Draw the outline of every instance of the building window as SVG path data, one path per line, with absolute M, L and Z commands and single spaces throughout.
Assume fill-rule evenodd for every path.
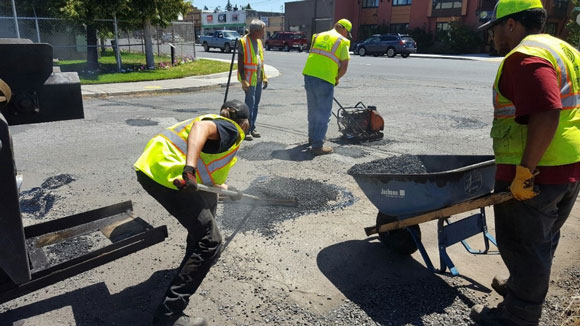
M 460 0 L 433 0 L 433 9 L 455 9 L 462 8 L 462 1 Z
M 362 3 L 362 8 L 377 8 L 379 4 L 379 0 L 363 0 Z
M 558 23 L 546 23 L 545 30 L 544 32 L 553 36 L 557 36 L 557 29 Z
M 447 22 L 440 22 L 436 23 L 436 28 L 437 32 L 448 31 L 450 27 L 449 23 Z
M 412 4 L 412 0 L 393 0 L 393 6 L 399 6 L 410 5 Z
M 390 32 L 394 33 L 398 33 L 405 34 L 408 32 L 408 28 L 409 24 L 407 23 L 403 24 L 391 24 L 390 27 Z

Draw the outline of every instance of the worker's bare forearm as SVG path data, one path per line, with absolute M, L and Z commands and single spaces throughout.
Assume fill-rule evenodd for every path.
M 337 79 L 339 79 L 343 77 L 346 73 L 348 68 L 348 65 L 349 61 L 347 60 L 345 61 L 341 61 L 341 63 L 340 67 L 338 71 Z
M 187 142 L 186 165 L 192 166 L 197 168 L 197 163 L 204 145 L 208 139 L 219 139 L 219 134 L 218 134 L 216 125 L 211 121 L 198 121 L 193 125 L 189 134 Z
M 530 116 L 528 122 L 528 127 L 526 147 L 522 156 L 521 165 L 533 170 L 535 169 L 551 142 L 558 126 L 559 120 L 560 112 L 556 110 L 550 110 L 531 115 Z

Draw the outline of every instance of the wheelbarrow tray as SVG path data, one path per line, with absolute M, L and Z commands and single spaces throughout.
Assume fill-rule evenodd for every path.
M 427 172 L 419 174 L 397 174 L 365 172 L 350 173 L 367 197 L 383 214 L 403 219 L 479 197 L 491 193 L 495 183 L 495 166 L 494 157 L 490 155 L 477 156 L 469 155 L 417 155 L 419 159 L 423 164 Z

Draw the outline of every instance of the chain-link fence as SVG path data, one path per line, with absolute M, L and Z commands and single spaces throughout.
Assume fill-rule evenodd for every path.
M 92 43 L 97 45 L 90 45 L 99 48 L 98 55 L 104 55 L 107 50 L 115 49 L 115 30 L 120 52 L 145 53 L 145 34 L 143 29 L 125 28 L 129 25 L 125 22 L 112 19 L 100 19 L 93 22 L 96 33 L 88 34 L 86 25 L 73 22 L 65 19 L 41 17 L 20 17 L 0 16 L 0 38 L 18 38 L 29 39 L 36 43 L 48 43 L 52 45 L 54 58 L 64 60 L 86 60 L 88 47 L 87 37 L 96 36 Z M 193 22 L 174 22 L 165 28 L 151 27 L 150 32 L 154 53 L 161 56 L 171 54 L 173 48 L 176 59 L 188 57 L 195 58 L 194 40 L 199 39 L 199 31 L 195 31 Z

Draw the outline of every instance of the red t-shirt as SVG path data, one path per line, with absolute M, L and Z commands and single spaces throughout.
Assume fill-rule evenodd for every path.
M 527 124 L 529 115 L 549 110 L 561 110 L 562 106 L 561 101 L 559 83 L 556 73 L 552 64 L 544 59 L 519 53 L 514 53 L 508 57 L 505 62 L 499 84 L 500 93 L 512 102 L 516 108 L 516 123 Z M 537 166 L 540 174 L 535 177 L 534 182 L 538 184 L 557 184 L 580 181 L 580 162 L 571 164 L 559 166 Z M 512 181 L 515 176 L 515 165 L 497 164 L 496 180 L 507 181 Z

